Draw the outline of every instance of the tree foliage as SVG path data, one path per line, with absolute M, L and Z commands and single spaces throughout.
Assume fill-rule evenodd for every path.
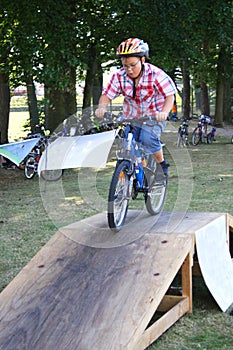
M 220 123 L 224 120 L 230 119 L 230 100 L 232 85 L 232 0 L 217 0 L 210 4 L 201 0 L 162 0 L 158 2 L 151 2 L 144 0 L 131 0 L 127 2 L 112 0 L 66 0 L 62 2 L 42 0 L 38 2 L 34 0 L 18 2 L 2 0 L 0 15 L 0 39 L 1 43 L 0 56 L 0 92 L 2 97 L 0 101 L 0 128 L 4 136 L 3 141 L 7 141 L 7 114 L 9 118 L 9 89 L 23 83 L 27 84 L 36 80 L 45 84 L 47 102 L 47 121 L 51 129 L 57 126 L 69 113 L 73 113 L 76 109 L 75 84 L 80 77 L 85 78 L 84 107 L 97 101 L 102 88 L 103 62 L 107 68 L 112 64 L 117 64 L 115 56 L 116 47 L 120 42 L 128 37 L 141 37 L 150 44 L 150 61 L 163 68 L 176 80 L 177 74 L 183 72 L 184 89 L 183 94 L 185 113 L 190 114 L 190 77 L 194 85 L 202 86 L 203 98 L 208 91 L 207 86 L 217 90 L 216 107 L 216 118 Z M 203 99 L 208 105 L 208 98 Z

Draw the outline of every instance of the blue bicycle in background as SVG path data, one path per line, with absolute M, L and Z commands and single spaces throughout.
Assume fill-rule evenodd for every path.
M 195 146 L 206 141 L 207 144 L 212 144 L 215 139 L 215 134 L 216 130 L 213 126 L 209 132 L 208 129 L 208 125 L 212 124 L 211 123 L 211 118 L 208 116 L 204 115 L 200 115 L 198 119 L 198 123 L 194 130 L 192 134 L 192 144 Z

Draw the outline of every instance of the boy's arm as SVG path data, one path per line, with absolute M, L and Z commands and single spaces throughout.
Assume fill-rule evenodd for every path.
M 174 95 L 170 95 L 165 98 L 164 105 L 161 112 L 158 112 L 156 115 L 156 120 L 159 121 L 164 121 L 166 120 L 168 116 L 170 111 L 171 111 L 174 101 Z
M 111 100 L 106 96 L 107 95 L 102 94 L 99 100 L 98 107 L 95 111 L 95 115 L 99 118 L 102 118 L 104 115 L 106 111 L 107 107 Z

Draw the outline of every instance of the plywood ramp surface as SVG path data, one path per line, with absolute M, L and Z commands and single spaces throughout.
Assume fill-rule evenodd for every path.
M 41 350 L 76 349 L 85 350 L 134 349 L 134 343 L 146 328 L 154 313 L 192 246 L 192 238 L 184 235 L 157 235 L 147 234 L 130 244 L 109 249 L 83 246 L 72 240 L 58 231 L 49 242 L 16 277 L 0 295 L 0 317 L 1 321 L 0 344 L 0 349 Z
M 114 236 L 106 227 L 106 214 L 100 214 L 96 216 L 71 225 L 57 232 L 52 238 L 7 287 L 0 295 L 0 350 L 7 350 L 109 350 L 128 350 L 143 349 L 146 342 L 140 341 L 142 334 L 149 345 L 151 333 L 145 331 L 154 313 L 157 309 L 170 285 L 183 263 L 188 259 L 189 263 L 186 273 L 190 275 L 190 256 L 193 251 L 194 231 L 203 226 L 203 222 L 197 224 L 196 216 L 187 218 L 188 224 L 180 223 L 178 232 L 165 230 L 170 217 L 166 212 L 160 217 L 155 226 L 153 218 L 135 211 L 129 214 L 129 220 L 135 221 L 133 225 L 126 225 L 126 229 Z M 217 214 L 205 219 L 205 224 L 218 217 Z M 94 242 L 93 246 L 81 244 L 83 239 L 88 243 Z M 195 226 L 195 230 L 190 228 L 190 222 Z M 135 224 L 140 215 L 140 224 Z M 130 237 L 127 243 L 127 231 Z M 123 238 L 117 238 L 122 234 Z M 85 230 L 86 235 L 82 235 Z

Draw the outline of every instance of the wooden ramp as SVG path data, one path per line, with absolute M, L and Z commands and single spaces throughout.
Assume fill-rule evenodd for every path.
M 164 212 L 154 225 L 154 218 L 144 213 L 133 211 L 128 214 L 128 220 L 134 223 L 137 239 L 124 243 L 127 231 L 130 237 L 130 229 L 126 222 L 126 229 L 115 235 L 115 240 L 119 243 L 114 243 L 114 235 L 107 230 L 105 213 L 81 221 L 64 228 L 56 233 L 34 258 L 29 262 L 0 295 L 0 349 L 9 350 L 101 350 L 131 350 L 144 349 L 156 339 L 184 314 L 192 311 L 192 269 L 195 244 L 195 232 L 224 216 L 226 222 L 223 231 L 224 240 L 229 242 L 229 227 L 233 227 L 233 219 L 226 214 L 212 213 L 206 215 L 195 213 L 188 213 L 174 232 L 167 229 L 170 213 Z M 182 274 L 182 296 L 166 295 L 171 283 L 181 268 Z M 80 244 L 85 239 L 88 245 Z M 136 220 L 140 216 L 140 225 Z M 94 239 L 95 246 L 90 246 Z M 125 238 L 119 239 L 120 234 Z M 142 234 L 137 236 L 139 230 Z M 82 232 L 86 232 L 85 238 Z

